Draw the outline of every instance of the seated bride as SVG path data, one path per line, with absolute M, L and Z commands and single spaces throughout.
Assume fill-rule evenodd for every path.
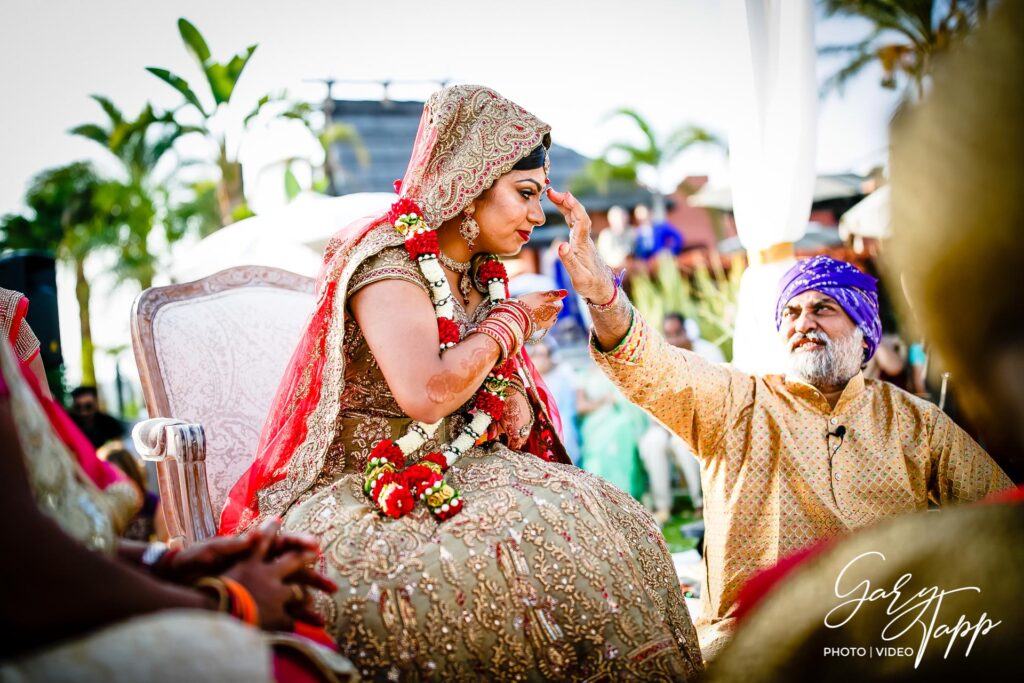
M 627 494 L 569 464 L 558 436 L 558 415 L 522 344 L 553 326 L 566 292 L 544 292 L 508 299 L 507 275 L 499 257 L 516 255 L 545 218 L 540 198 L 547 185 L 549 126 L 490 89 L 458 85 L 438 92 L 427 102 L 397 202 L 388 213 L 344 228 L 328 245 L 317 287 L 317 303 L 272 405 L 253 466 L 234 487 L 222 516 L 221 533 L 237 533 L 269 517 L 282 516 L 285 531 L 314 534 L 323 549 L 319 567 L 340 589 L 316 604 L 344 653 L 364 677 L 393 679 L 693 679 L 704 665 L 661 531 L 647 512 Z

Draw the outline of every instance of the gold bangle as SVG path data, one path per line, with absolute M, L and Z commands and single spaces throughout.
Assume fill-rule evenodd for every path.
M 205 577 L 198 580 L 195 585 L 198 590 L 209 589 L 213 591 L 217 594 L 219 602 L 217 611 L 225 613 L 229 611 L 230 603 L 229 593 L 223 581 L 217 578 L 211 577 Z

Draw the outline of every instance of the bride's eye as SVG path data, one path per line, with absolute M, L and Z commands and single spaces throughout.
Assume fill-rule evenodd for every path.
M 521 190 L 520 193 L 524 198 L 529 199 L 533 196 L 535 196 L 533 192 L 529 190 Z

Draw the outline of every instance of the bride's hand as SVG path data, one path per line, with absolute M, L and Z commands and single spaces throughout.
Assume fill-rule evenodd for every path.
M 554 325 L 563 306 L 562 300 L 569 294 L 566 290 L 553 290 L 542 292 L 534 292 L 520 296 L 518 300 L 524 304 L 529 310 L 536 332 L 543 330 L 548 330 Z
M 570 192 L 559 192 L 549 187 L 548 197 L 563 215 L 570 230 L 570 242 L 559 245 L 558 254 L 569 275 L 575 290 L 589 301 L 600 304 L 609 301 L 615 292 L 615 285 L 611 270 L 601 259 L 591 236 L 592 222 L 585 209 Z
M 528 438 L 533 419 L 532 412 L 526 399 L 519 391 L 510 388 L 507 393 L 503 414 L 499 424 L 500 428 L 507 436 L 509 449 L 517 450 L 522 448 Z

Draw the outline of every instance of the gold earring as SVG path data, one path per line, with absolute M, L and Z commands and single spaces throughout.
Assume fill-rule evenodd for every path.
M 459 229 L 460 234 L 467 243 L 472 252 L 475 248 L 474 240 L 480 235 L 480 228 L 473 216 L 475 210 L 470 206 L 465 209 L 464 216 Z

